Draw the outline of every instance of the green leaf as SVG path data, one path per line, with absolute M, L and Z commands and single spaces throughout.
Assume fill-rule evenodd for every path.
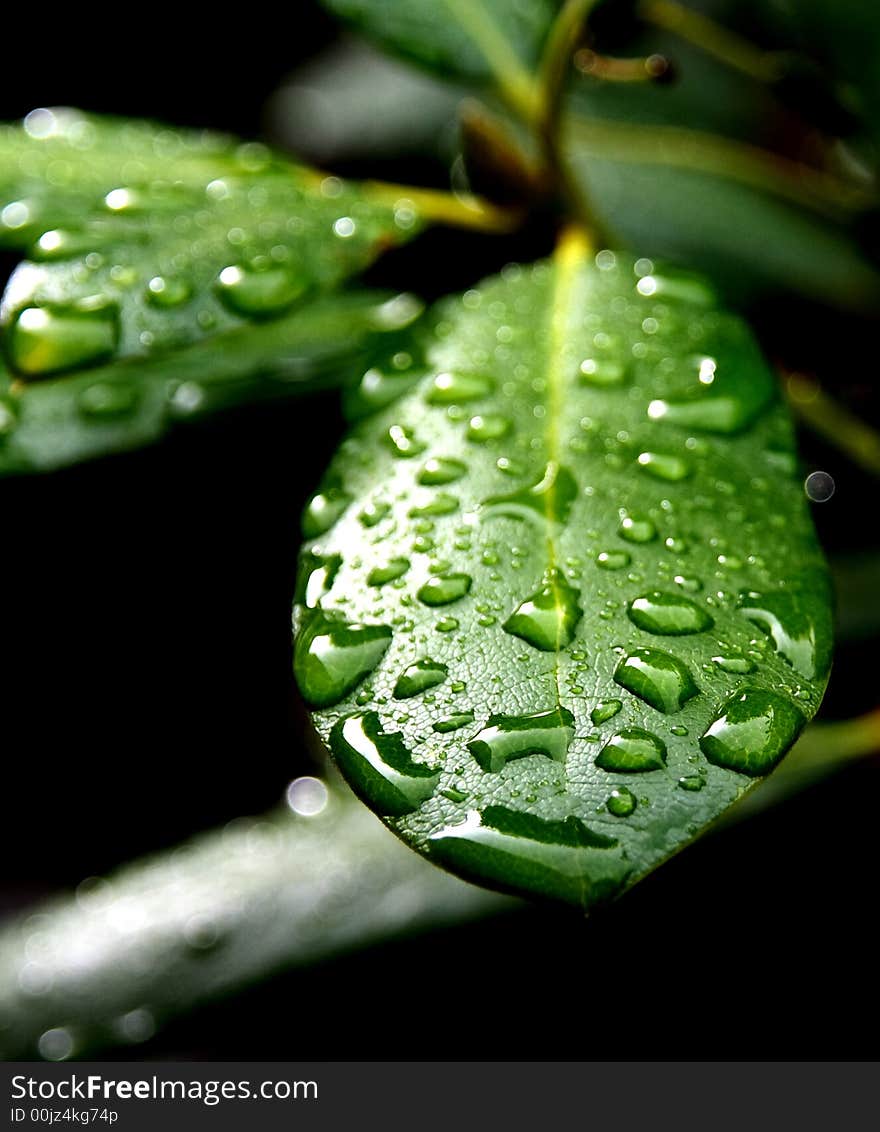
M 0 311 L 7 370 L 0 373 L 0 473 L 51 467 L 152 440 L 173 420 L 252 399 L 285 395 L 342 380 L 353 362 L 365 365 L 376 338 L 401 329 L 420 311 L 417 301 L 376 294 L 332 295 L 387 247 L 408 240 L 424 226 L 419 206 L 391 186 L 355 186 L 276 157 L 263 146 L 168 130 L 154 125 L 92 118 L 70 111 L 39 110 L 26 117 L 24 126 L 0 129 L 0 241 L 29 255 L 10 277 Z
M 316 726 L 351 784 L 404 840 L 442 866 L 487 884 L 591 906 L 615 896 L 694 838 L 778 762 L 820 702 L 830 662 L 828 581 L 797 469 L 791 427 L 770 373 L 744 323 L 716 307 L 710 288 L 696 276 L 639 274 L 644 265 L 606 251 L 593 258 L 578 236 L 568 236 L 554 262 L 514 268 L 436 309 L 426 353 L 427 374 L 413 391 L 358 424 L 344 442 L 307 514 L 297 624 L 296 674 Z
M 537 66 L 543 44 L 558 6 L 553 0 L 531 0 L 528 4 L 514 0 L 323 0 L 326 7 L 391 49 L 431 69 L 465 78 L 476 83 L 492 85 L 503 91 L 511 103 L 528 117 L 533 111 L 537 94 L 532 75 Z

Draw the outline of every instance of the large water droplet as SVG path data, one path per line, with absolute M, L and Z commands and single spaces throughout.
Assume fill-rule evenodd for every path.
M 296 642 L 294 658 L 294 670 L 302 696 L 314 707 L 326 707 L 338 702 L 374 670 L 391 641 L 393 631 L 385 625 L 352 624 L 340 619 L 327 617 L 317 612 L 305 625 Z
M 400 557 L 390 559 L 385 565 L 372 568 L 367 577 L 367 584 L 371 586 L 382 586 L 403 576 L 410 569 L 410 563 L 408 559 Z
M 622 706 L 621 701 L 615 699 L 599 701 L 591 712 L 590 717 L 593 724 L 598 726 L 614 717 L 620 711 Z
M 691 471 L 689 463 L 680 457 L 668 454 L 649 452 L 642 452 L 639 456 L 637 461 L 640 468 L 653 477 L 668 482 L 678 482 L 689 476 Z
M 550 462 L 546 466 L 540 479 L 534 484 L 506 495 L 492 496 L 483 501 L 481 506 L 485 516 L 502 515 L 517 518 L 533 518 L 537 516 L 542 519 L 562 523 L 567 521 L 571 507 L 578 494 L 577 484 L 572 474 L 566 467 Z
M 301 525 L 303 536 L 307 538 L 314 538 L 330 529 L 352 501 L 350 496 L 339 487 L 329 487 L 314 495 L 305 508 Z
M 250 265 L 233 265 L 223 269 L 218 276 L 217 291 L 224 305 L 235 313 L 249 318 L 272 317 L 284 312 L 306 293 L 311 284 L 311 279 L 304 273 L 289 266 L 257 268 Z
M 606 801 L 606 807 L 611 814 L 617 817 L 628 817 L 634 812 L 637 806 L 637 801 L 634 794 L 626 787 L 620 787 L 612 792 Z
M 756 666 L 753 661 L 746 657 L 738 656 L 724 657 L 726 656 L 712 656 L 712 661 L 717 667 L 726 672 L 742 675 L 748 674 L 755 671 Z
M 467 472 L 467 466 L 461 461 L 446 457 L 435 457 L 426 461 L 424 466 L 419 473 L 417 477 L 419 483 L 426 486 L 439 486 L 451 483 L 461 478 Z
M 806 721 L 799 709 L 788 699 L 776 693 L 762 689 L 748 689 L 730 698 L 725 704 L 720 714 L 700 739 L 699 744 L 707 759 L 714 764 L 753 777 L 766 774 L 777 764 L 799 733 Z
M 692 601 L 682 596 L 655 591 L 640 596 L 630 602 L 627 608 L 628 617 L 638 628 L 654 634 L 669 635 L 685 635 L 703 632 L 713 626 L 713 620 L 706 610 Z
M 303 554 L 300 560 L 294 600 L 310 609 L 316 608 L 325 594 L 329 591 L 342 564 L 341 555 L 333 555 L 323 556 L 310 551 Z
M 738 603 L 740 612 L 764 631 L 772 640 L 777 652 L 789 662 L 795 670 L 810 679 L 825 671 L 829 662 L 827 641 L 820 640 L 815 624 L 806 609 L 807 601 L 821 601 L 821 596 L 785 591 L 768 594 L 745 592 L 741 594 Z
M 187 302 L 192 295 L 192 287 L 186 280 L 173 276 L 169 277 L 155 276 L 149 281 L 146 291 L 147 300 L 152 304 L 160 308 L 172 308 L 180 306 Z
M 610 359 L 603 359 L 590 357 L 581 362 L 579 369 L 579 379 L 582 383 L 602 387 L 621 385 L 625 379 L 626 375 L 625 367 L 621 362 Z
M 505 621 L 503 627 L 505 631 L 524 640 L 535 648 L 546 651 L 556 651 L 570 644 L 578 621 L 583 613 L 578 603 L 579 591 L 569 586 L 563 578 L 557 576 L 519 605 L 515 612 Z
M 477 443 L 486 443 L 503 438 L 510 431 L 512 424 L 509 418 L 496 414 L 486 414 L 472 417 L 466 431 L 466 436 L 469 441 Z
M 629 565 L 631 561 L 631 557 L 626 551 L 620 550 L 601 551 L 596 557 L 596 563 L 599 568 L 606 570 L 618 570 L 624 568 Z
M 454 513 L 458 508 L 459 504 L 456 497 L 448 493 L 438 492 L 429 503 L 412 508 L 409 512 L 410 517 L 435 517 L 448 515 Z
M 408 459 L 417 455 L 424 451 L 425 445 L 416 438 L 413 430 L 408 427 L 400 425 L 394 425 L 389 428 L 385 438 L 395 456 Z
M 657 531 L 655 525 L 650 519 L 625 514 L 621 520 L 617 534 L 627 541 L 638 544 L 650 542 L 657 537 Z
M 657 710 L 667 713 L 676 712 L 691 698 L 700 692 L 684 662 L 666 652 L 650 648 L 639 648 L 620 661 L 614 673 L 614 679 L 618 684 L 639 697 Z
M 452 603 L 465 596 L 471 588 L 472 580 L 468 574 L 454 573 L 431 578 L 420 587 L 417 594 L 420 601 L 429 606 L 440 606 Z
M 617 845 L 616 839 L 594 831 L 573 815 L 556 822 L 493 804 L 482 811 L 470 811 L 463 823 L 447 826 L 430 837 L 429 854 L 452 868 L 483 880 L 489 878 L 508 886 L 517 880 L 575 904 L 595 905 L 611 898 L 619 891 L 627 875 L 626 865 L 606 852 Z
M 432 729 L 439 734 L 443 734 L 455 731 L 473 722 L 474 718 L 474 711 L 462 711 L 464 712 L 454 713 L 437 721 L 432 725 Z
M 115 306 L 103 304 L 92 309 L 71 306 L 50 308 L 28 307 L 19 312 L 9 331 L 9 354 L 12 365 L 20 373 L 27 376 L 40 377 L 96 363 L 110 358 L 116 352 L 118 337 L 118 320 Z
M 574 718 L 566 708 L 560 706 L 549 710 L 514 716 L 492 715 L 486 725 L 468 744 L 469 749 L 484 771 L 499 772 L 508 761 L 535 754 L 543 755 L 558 762 L 564 762 L 574 731 Z
M 103 381 L 89 386 L 82 390 L 77 398 L 77 410 L 84 417 L 91 420 L 104 421 L 116 420 L 131 416 L 141 403 L 142 393 L 138 387 L 128 383 Z
M 639 773 L 662 769 L 666 759 L 666 746 L 656 735 L 639 728 L 629 728 L 621 731 L 610 739 L 596 758 L 596 765 L 605 771 L 623 773 Z
M 330 748 L 352 786 L 381 813 L 392 816 L 401 816 L 412 812 L 433 794 L 439 779 L 439 771 L 414 761 L 404 745 L 401 733 L 384 734 L 379 714 L 371 711 L 352 715 L 336 723 L 330 734 Z
M 405 699 L 416 695 L 440 684 L 446 679 L 448 672 L 447 666 L 424 657 L 411 664 L 401 673 L 396 682 L 393 693 L 394 697 L 398 699 Z
M 444 372 L 437 375 L 430 384 L 426 397 L 429 404 L 443 406 L 481 399 L 490 395 L 493 388 L 493 382 L 489 378 L 473 374 L 453 373 Z

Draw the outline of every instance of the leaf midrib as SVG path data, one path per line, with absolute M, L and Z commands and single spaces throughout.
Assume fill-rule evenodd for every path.
M 576 291 L 575 284 L 579 273 L 586 263 L 591 250 L 589 239 L 584 229 L 573 227 L 563 231 L 554 256 L 554 279 L 549 308 L 550 319 L 546 371 L 547 380 L 545 446 L 548 463 L 555 469 L 552 484 L 545 494 L 545 532 L 549 577 L 556 609 L 562 608 L 562 597 L 559 587 L 558 555 L 556 543 L 556 532 L 559 520 L 557 489 L 561 464 L 560 423 L 562 415 L 562 394 L 566 379 L 564 361 L 566 357 L 565 347 L 570 325 Z M 561 706 L 559 657 L 560 653 L 560 628 L 557 624 L 557 636 L 553 659 L 553 670 L 557 707 Z

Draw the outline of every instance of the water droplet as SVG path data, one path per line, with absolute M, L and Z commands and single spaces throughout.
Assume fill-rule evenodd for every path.
M 638 457 L 637 461 L 640 468 L 653 477 L 668 482 L 678 482 L 688 477 L 691 471 L 689 463 L 682 458 L 668 454 L 649 452 L 642 452 Z
M 822 640 L 805 607 L 808 601 L 817 601 L 816 596 L 790 591 L 781 591 L 770 594 L 744 592 L 740 596 L 738 605 L 741 613 L 756 625 L 771 638 L 776 650 L 798 672 L 810 679 L 826 671 L 830 660 L 830 648 L 827 636 Z M 817 578 L 816 586 L 827 590 L 827 584 Z
M 432 405 L 443 406 L 481 399 L 490 395 L 493 389 L 493 383 L 489 378 L 473 374 L 451 373 L 444 372 L 435 376 L 429 387 L 426 397 L 427 402 Z
M 361 523 L 366 527 L 371 528 L 375 526 L 391 512 L 391 505 L 384 501 L 372 501 L 365 505 L 358 517 Z
M 612 792 L 606 801 L 606 807 L 611 814 L 617 817 L 628 817 L 634 812 L 637 806 L 637 802 L 634 794 L 626 787 L 620 787 Z
M 574 731 L 574 718 L 566 708 L 560 706 L 549 710 L 514 716 L 491 715 L 485 727 L 468 743 L 468 748 L 484 771 L 497 773 L 508 761 L 534 754 L 543 755 L 558 762 L 564 762 Z
M 594 725 L 599 725 L 609 720 L 619 713 L 622 706 L 621 701 L 615 699 L 599 701 L 591 712 L 590 717 Z
M 501 515 L 516 518 L 533 518 L 538 515 L 541 519 L 563 523 L 567 521 L 571 507 L 578 494 L 577 484 L 572 474 L 566 467 L 550 462 L 546 466 L 540 479 L 534 484 L 506 495 L 489 497 L 480 505 L 486 516 Z
M 691 399 L 652 400 L 647 408 L 650 420 L 661 421 L 687 429 L 691 429 L 724 435 L 731 435 L 742 431 L 749 426 L 762 406 L 763 400 L 752 403 L 737 397 L 714 394 L 695 397 Z
M 681 776 L 678 780 L 678 787 L 689 792 L 697 792 L 703 789 L 705 782 L 704 778 L 698 774 Z
M 579 591 L 569 586 L 562 578 L 557 576 L 522 603 L 503 625 L 505 631 L 524 640 L 535 648 L 545 651 L 556 651 L 570 644 L 582 612 L 578 603 Z
M 192 288 L 186 280 L 174 277 L 155 276 L 149 281 L 146 291 L 146 297 L 151 304 L 161 308 L 171 308 L 179 306 L 187 302 L 192 295 Z
M 731 697 L 723 707 L 721 712 L 699 741 L 700 748 L 712 764 L 754 777 L 766 774 L 777 764 L 799 733 L 806 721 L 797 707 L 788 699 L 774 692 L 761 689 L 748 689 Z
M 497 414 L 488 414 L 471 417 L 466 433 L 467 440 L 477 443 L 486 443 L 503 438 L 511 430 L 512 422 L 507 418 Z
M 650 648 L 638 648 L 620 662 L 614 672 L 614 681 L 659 711 L 670 713 L 677 711 L 691 698 L 699 692 L 688 669 L 682 661 L 666 652 Z
M 117 312 L 115 306 L 103 305 L 90 310 L 72 306 L 53 308 L 28 307 L 19 312 L 9 331 L 9 354 L 13 367 L 23 375 L 41 377 L 107 360 L 117 349 L 118 331 Z
M 435 457 L 426 461 L 424 466 L 419 473 L 417 477 L 419 483 L 426 486 L 439 486 L 451 483 L 461 478 L 467 472 L 467 466 L 462 462 L 452 458 L 442 457 Z
M 443 734 L 455 731 L 473 722 L 474 718 L 474 711 L 466 711 L 455 713 L 436 721 L 431 728 L 439 734 Z
M 470 810 L 464 822 L 446 827 L 431 835 L 429 843 L 430 855 L 458 871 L 510 885 L 514 878 L 527 878 L 533 885 L 537 882 L 544 891 L 575 904 L 595 905 L 611 899 L 618 892 L 626 877 L 626 867 L 614 856 L 597 855 L 595 850 L 607 851 L 617 845 L 617 839 L 593 831 L 573 814 L 561 821 L 552 821 L 492 804 L 482 811 Z
M 337 487 L 329 487 L 315 494 L 306 506 L 302 520 L 302 533 L 305 538 L 314 538 L 330 529 L 352 501 L 349 495 Z
M 627 608 L 627 616 L 639 628 L 650 633 L 664 635 L 685 635 L 703 632 L 713 626 L 713 620 L 706 610 L 684 596 L 655 591 L 640 596 L 630 602 Z
M 410 568 L 410 560 L 400 557 L 391 559 L 386 565 L 371 569 L 367 578 L 367 585 L 372 586 L 381 586 L 402 577 Z
M 425 445 L 416 439 L 413 429 L 400 425 L 394 425 L 389 428 L 385 438 L 395 456 L 402 458 L 411 458 L 424 451 Z
M 449 493 L 440 492 L 427 504 L 412 508 L 409 512 L 410 517 L 422 517 L 443 516 L 451 514 L 457 511 L 459 505 L 457 499 Z
M 440 684 L 446 679 L 448 672 L 447 666 L 424 657 L 409 665 L 399 676 L 394 687 L 393 696 L 397 699 L 405 699 L 416 695 Z
M 94 251 L 97 240 L 95 233 L 88 232 L 53 229 L 43 233 L 36 242 L 31 250 L 31 257 L 39 262 L 84 256 Z
M 666 757 L 665 744 L 656 736 L 649 732 L 639 728 L 624 729 L 609 740 L 596 758 L 596 765 L 602 769 L 610 772 L 629 773 L 647 772 L 664 768 Z
M 581 362 L 579 369 L 579 378 L 582 383 L 602 387 L 620 385 L 626 378 L 626 369 L 621 362 L 609 359 L 598 359 L 590 357 Z
M 601 551 L 596 557 L 596 563 L 599 568 L 606 570 L 618 570 L 627 567 L 631 562 L 631 556 L 625 551 L 619 550 Z
M 804 489 L 808 498 L 814 502 L 825 502 L 831 499 L 835 491 L 835 481 L 829 473 L 822 471 L 814 471 L 807 476 L 804 483 Z
M 738 656 L 724 657 L 726 656 L 712 656 L 712 661 L 717 667 L 726 672 L 742 675 L 755 671 L 756 665 L 746 657 Z
M 139 406 L 141 399 L 141 390 L 132 384 L 117 382 L 97 382 L 78 393 L 77 402 L 77 411 L 87 419 L 100 420 L 115 420 L 132 415 Z
M 437 621 L 434 627 L 436 631 L 444 633 L 455 631 L 459 626 L 459 623 L 457 619 L 453 617 L 444 617 Z
M 249 265 L 233 265 L 223 269 L 218 276 L 217 291 L 222 301 L 232 312 L 249 318 L 272 317 L 285 311 L 304 295 L 311 285 L 311 279 L 289 265 L 276 267 L 268 266 L 259 268 Z
M 649 542 L 657 537 L 657 531 L 653 522 L 648 519 L 629 515 L 625 515 L 621 520 L 617 533 L 622 538 L 632 543 L 640 544 Z
M 440 606 L 452 603 L 464 597 L 471 588 L 472 580 L 469 575 L 461 573 L 453 573 L 431 578 L 419 588 L 417 595 L 420 601 L 429 606 Z
M 330 734 L 331 750 L 354 789 L 368 800 L 373 807 L 385 815 L 400 816 L 413 812 L 423 802 L 432 796 L 439 779 L 439 771 L 414 761 L 404 744 L 401 733 L 385 734 L 377 712 L 361 712 L 336 722 Z
M 314 707 L 327 707 L 340 701 L 375 668 L 390 643 L 392 635 L 391 629 L 384 625 L 351 624 L 316 612 L 305 625 L 295 644 L 294 670 L 302 696 Z

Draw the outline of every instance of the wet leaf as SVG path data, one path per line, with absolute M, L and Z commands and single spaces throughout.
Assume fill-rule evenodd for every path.
M 330 296 L 391 245 L 408 240 L 424 227 L 417 203 L 407 200 L 403 209 L 387 187 L 353 185 L 278 158 L 261 146 L 154 126 L 88 117 L 68 110 L 38 110 L 27 117 L 23 126 L 0 129 L 0 242 L 25 252 L 27 259 L 13 272 L 2 301 L 4 442 L 0 448 L 0 472 L 50 467 L 148 441 L 161 433 L 171 420 L 266 396 L 282 396 L 341 380 L 349 364 L 366 365 L 372 340 L 406 325 L 420 310 L 415 300 L 378 294 Z
M 744 323 L 718 308 L 711 290 L 698 276 L 643 274 L 644 264 L 606 251 L 593 258 L 579 236 L 571 235 L 553 262 L 513 269 L 433 311 L 422 382 L 402 398 L 361 421 L 344 441 L 304 521 L 303 600 L 296 608 L 297 678 L 318 730 L 354 788 L 406 842 L 444 867 L 487 884 L 592 907 L 622 892 L 700 833 L 778 762 L 820 702 L 830 662 L 830 613 L 825 566 L 811 526 L 788 421 L 769 371 Z

